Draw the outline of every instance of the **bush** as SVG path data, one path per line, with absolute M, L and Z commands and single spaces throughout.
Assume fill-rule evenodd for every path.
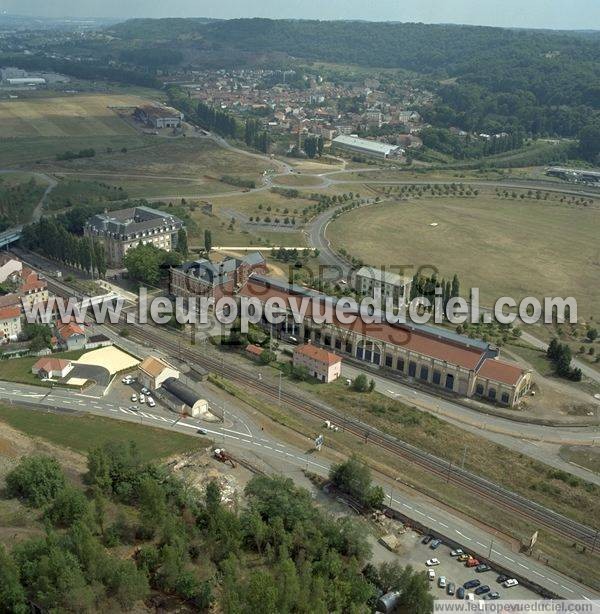
M 52 458 L 40 456 L 34 456 L 23 459 L 17 467 L 9 473 L 6 479 L 8 493 L 12 496 L 23 499 L 30 505 L 34 507 L 40 507 L 52 501 L 65 486 L 65 476 L 57 461 Z
M 86 518 L 90 515 L 90 507 L 88 501 L 83 493 L 79 490 L 68 485 L 58 493 L 47 513 L 48 518 L 56 525 L 65 527 L 70 526 L 75 522 Z
M 369 391 L 370 387 L 369 386 L 369 382 L 366 375 L 361 373 L 353 380 L 352 385 L 352 390 L 359 392 L 365 392 Z

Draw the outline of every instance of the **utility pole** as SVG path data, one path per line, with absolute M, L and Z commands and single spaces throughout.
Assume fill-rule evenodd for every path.
M 452 461 L 449 461 L 448 470 L 446 478 L 446 482 L 450 482 L 449 481 L 452 465 Z
M 281 407 L 281 403 L 282 385 L 282 372 L 280 372 L 279 375 L 278 395 L 278 403 L 279 407 Z
M 463 452 L 461 469 L 462 468 L 464 470 L 465 463 L 467 451 L 467 446 L 465 445 Z
M 492 557 L 491 556 L 493 547 L 494 539 L 496 535 L 496 533 L 495 531 L 491 538 L 490 547 L 489 545 L 488 560 Z

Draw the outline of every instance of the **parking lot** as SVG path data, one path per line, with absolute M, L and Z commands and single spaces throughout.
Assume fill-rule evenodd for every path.
M 413 531 L 409 531 L 402 536 L 402 550 L 399 555 L 401 564 L 411 564 L 415 569 L 420 570 L 428 569 L 425 564 L 428 559 L 437 558 L 441 564 L 431 567 L 435 573 L 435 580 L 431 582 L 431 589 L 436 599 L 448 599 L 452 598 L 447 595 L 446 590 L 438 586 L 438 580 L 440 576 L 444 576 L 447 583 L 452 582 L 457 589 L 469 580 L 476 579 L 480 580 L 481 584 L 490 586 L 491 591 L 496 591 L 500 594 L 500 598 L 521 599 L 540 599 L 538 594 L 520 585 L 506 589 L 496 582 L 499 573 L 493 570 L 481 573 L 476 572 L 474 568 L 469 568 L 455 558 L 450 556 L 451 548 L 442 543 L 435 551 L 428 546 L 421 543 L 423 536 Z M 465 592 L 473 593 L 475 589 L 471 589 Z M 481 599 L 485 595 L 481 595 L 476 598 Z

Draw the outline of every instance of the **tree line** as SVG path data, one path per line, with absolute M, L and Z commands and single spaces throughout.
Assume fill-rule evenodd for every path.
M 264 153 L 268 153 L 269 151 L 270 140 L 268 132 L 261 126 L 260 122 L 252 118 L 248 118 L 245 123 L 244 136 L 244 141 L 248 147 L 252 147 Z
M 550 343 L 547 350 L 547 358 L 553 363 L 556 374 L 567 379 L 574 381 L 581 381 L 582 377 L 582 373 L 581 369 L 571 367 L 572 355 L 571 348 L 566 344 L 560 343 L 557 338 L 553 338 Z
M 24 247 L 52 259 L 80 269 L 89 274 L 95 274 L 103 278 L 107 269 L 104 244 L 90 237 L 82 237 L 69 232 L 66 227 L 54 218 L 42 218 L 37 222 L 30 224 L 23 229 L 21 241 Z
M 223 504 L 218 483 L 209 481 L 203 494 L 187 486 L 161 466 L 143 461 L 135 444 L 109 443 L 89 451 L 83 488 L 71 485 L 55 459 L 35 456 L 23 459 L 7 476 L 7 493 L 40 512 L 48 525 L 45 533 L 19 542 L 10 553 L 0 546 L 0 611 L 26 614 L 32 604 L 46 611 L 130 610 L 150 598 L 167 598 L 173 604 L 202 612 L 217 610 L 229 614 L 272 612 L 307 614 L 369 611 L 382 591 L 403 589 L 402 603 L 414 614 L 429 614 L 434 606 L 425 574 L 395 565 L 370 565 L 371 550 L 363 528 L 349 517 L 335 518 L 316 507 L 309 492 L 295 486 L 291 478 L 256 476 L 245 487 L 245 504 L 239 512 Z

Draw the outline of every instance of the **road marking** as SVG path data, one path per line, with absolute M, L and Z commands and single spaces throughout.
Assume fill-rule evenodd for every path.
M 441 526 L 445 528 L 449 528 L 448 525 L 447 525 L 444 523 L 440 521 L 438 521 L 440 525 Z
M 253 443 L 249 440 L 242 439 L 242 442 L 248 444 Z
M 483 547 L 486 547 L 484 546 L 486 545 L 481 542 L 477 541 L 477 544 Z
M 547 577 L 547 580 L 557 585 L 559 585 L 559 583 L 551 578 L 549 577 Z
M 511 558 L 506 555 L 503 556 L 508 560 L 513 563 L 515 562 L 515 560 Z
M 427 514 L 427 518 L 432 521 L 435 522 L 436 522 L 436 520 L 430 516 L 428 515 Z
M 518 561 L 518 565 L 522 567 L 522 568 L 529 569 L 529 567 L 519 562 Z
M 423 511 L 418 510 L 414 510 L 417 511 L 415 512 L 423 516 L 424 517 L 427 515 L 422 512 Z
M 565 585 L 560 585 L 561 587 L 562 588 L 566 590 L 571 593 L 574 593 L 574 591 L 568 587 L 564 586 Z
M 539 572 L 535 570 L 532 570 L 532 573 L 534 573 L 539 576 L 541 577 L 545 577 L 544 575 Z

